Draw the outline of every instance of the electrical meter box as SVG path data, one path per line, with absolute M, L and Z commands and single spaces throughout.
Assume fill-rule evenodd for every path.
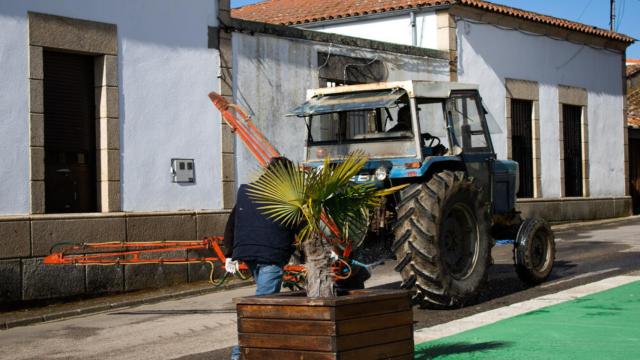
M 195 168 L 194 159 L 179 159 L 171 159 L 171 167 L 172 181 L 176 183 L 195 183 Z

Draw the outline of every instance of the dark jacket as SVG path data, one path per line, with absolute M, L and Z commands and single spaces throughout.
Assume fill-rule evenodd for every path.
M 264 264 L 274 264 L 282 266 L 288 263 L 290 257 L 294 250 L 293 244 L 295 236 L 295 231 L 288 229 L 276 222 L 265 217 L 254 202 L 249 198 L 247 185 L 241 185 L 237 194 L 236 204 L 231 213 L 224 233 L 225 256 L 237 260 L 253 262 Z

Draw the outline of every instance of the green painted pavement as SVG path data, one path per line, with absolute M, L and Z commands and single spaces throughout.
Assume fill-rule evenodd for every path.
M 575 300 L 544 308 L 451 336 L 417 345 L 415 349 L 416 359 L 617 359 L 640 359 L 640 281 L 605 291 L 579 298 Z

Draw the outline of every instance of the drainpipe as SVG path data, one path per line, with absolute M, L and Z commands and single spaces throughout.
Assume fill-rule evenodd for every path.
M 417 46 L 417 34 L 416 21 L 415 12 L 411 11 L 413 12 L 410 12 L 410 21 L 412 40 L 412 46 Z

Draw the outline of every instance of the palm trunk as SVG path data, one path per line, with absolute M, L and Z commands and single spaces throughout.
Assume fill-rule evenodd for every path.
M 307 297 L 313 298 L 322 297 L 333 297 L 337 295 L 334 289 L 334 281 L 332 275 L 332 271 L 331 267 L 333 262 L 330 256 L 332 247 L 317 234 L 315 234 L 302 243 L 306 259 L 305 265 L 306 269 L 306 287 Z

